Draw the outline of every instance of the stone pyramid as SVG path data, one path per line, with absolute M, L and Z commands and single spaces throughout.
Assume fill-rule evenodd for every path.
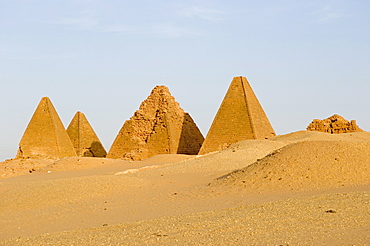
M 356 120 L 347 121 L 346 119 L 339 115 L 335 114 L 334 115 L 328 118 L 323 120 L 315 119 L 308 125 L 307 130 L 310 131 L 314 131 L 325 132 L 333 134 L 335 134 L 353 132 L 362 132 L 363 130 L 357 126 L 356 121 Z
M 275 133 L 262 107 L 245 77 L 235 77 L 232 82 L 216 115 L 208 133 L 200 151 L 199 154 L 205 154 L 213 151 L 217 151 L 225 148 L 232 144 L 242 140 L 251 139 L 263 139 L 275 136 Z
M 16 158 L 46 159 L 60 159 L 67 157 L 76 156 L 76 153 L 65 129 L 52 103 L 48 97 L 41 98 L 41 100 L 31 119 L 21 140 Z
M 71 140 L 76 152 L 78 156 L 85 157 L 106 157 L 106 152 L 98 137 L 85 116 L 82 112 L 77 112 L 70 123 L 67 129 L 67 132 Z
M 125 122 L 118 134 L 108 153 L 107 158 L 119 158 L 135 160 L 141 160 L 159 154 L 197 154 L 204 140 L 203 136 L 189 114 L 184 111 L 175 100 L 166 86 L 156 86 L 146 100 L 143 101 L 139 108 L 130 119 Z

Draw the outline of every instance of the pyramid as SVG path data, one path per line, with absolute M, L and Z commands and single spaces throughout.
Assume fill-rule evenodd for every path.
M 263 139 L 275 136 L 275 133 L 262 107 L 245 77 L 235 77 L 232 82 L 219 109 L 207 135 L 199 154 L 205 154 L 213 151 L 217 151 L 225 148 L 232 144 L 242 140 L 251 139 Z
M 31 119 L 21 140 L 16 158 L 46 159 L 60 159 L 67 157 L 76 156 L 76 153 L 65 129 L 52 103 L 48 97 L 41 98 L 41 100 Z
M 314 131 L 325 132 L 333 134 L 335 134 L 353 132 L 362 132 L 363 130 L 358 127 L 355 120 L 348 121 L 340 115 L 334 114 L 334 115 L 328 118 L 323 120 L 315 119 L 308 125 L 307 130 L 310 131 Z
M 120 158 L 134 160 L 142 160 L 157 154 L 189 154 L 194 155 L 198 153 L 204 138 L 200 131 L 189 114 L 184 111 L 170 94 L 169 89 L 165 86 L 156 86 L 146 100 L 143 101 L 139 108 L 130 119 L 125 122 L 118 134 L 108 153 L 107 158 Z
M 82 112 L 77 112 L 74 116 L 67 129 L 67 132 L 71 140 L 77 154 L 77 156 L 86 157 L 105 157 L 107 153 L 106 152 L 98 137 L 85 116 Z

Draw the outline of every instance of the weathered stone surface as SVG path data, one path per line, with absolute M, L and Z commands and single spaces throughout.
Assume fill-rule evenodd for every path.
M 31 119 L 21 140 L 16 158 L 45 159 L 60 159 L 67 157 L 76 156 L 76 153 L 68 135 L 52 103 L 49 98 L 45 97 L 41 99 L 41 100 Z
M 106 152 L 98 137 L 85 116 L 82 112 L 77 112 L 70 123 L 67 129 L 67 132 L 70 138 L 75 149 L 77 155 L 83 157 L 106 157 Z
M 307 130 L 310 131 L 314 131 L 325 132 L 333 134 L 343 133 L 354 132 L 362 132 L 363 130 L 358 127 L 355 120 L 348 121 L 341 116 L 336 114 L 334 114 L 334 115 L 328 118 L 323 120 L 317 119 L 315 119 L 308 125 Z
M 275 133 L 262 107 L 245 77 L 235 77 L 232 82 L 219 109 L 207 135 L 199 154 L 205 154 L 213 151 L 217 151 L 225 148 L 232 144 L 242 140 L 251 139 L 263 139 L 275 136 Z
M 130 119 L 126 121 L 117 136 L 108 153 L 107 158 L 119 158 L 135 160 L 141 160 L 159 154 L 197 154 L 204 140 L 203 136 L 189 114 L 183 110 L 171 95 L 167 87 L 163 86 L 156 86 L 147 99 L 143 101 L 139 108 Z

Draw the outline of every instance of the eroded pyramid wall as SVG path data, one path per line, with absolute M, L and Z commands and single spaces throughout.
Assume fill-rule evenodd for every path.
M 67 157 L 76 156 L 76 154 L 69 137 L 52 103 L 48 97 L 42 98 L 31 119 L 19 144 L 18 152 L 16 158 L 46 159 L 60 159 Z
M 85 115 L 81 112 L 77 112 L 74 116 L 67 129 L 67 132 L 70 138 L 75 149 L 77 155 L 83 157 L 105 157 L 107 153 L 106 152 L 101 142 L 87 119 Z
M 232 144 L 242 140 L 251 139 L 263 139 L 275 136 L 275 133 L 262 107 L 245 77 L 235 77 L 232 82 L 217 113 L 208 133 L 199 154 L 205 154 L 213 151 L 217 151 L 225 148 Z
M 146 100 L 143 101 L 139 108 L 130 119 L 125 122 L 118 134 L 108 153 L 107 158 L 120 158 L 136 160 L 141 160 L 159 154 L 197 154 L 204 139 L 203 136 L 189 114 L 185 113 L 170 93 L 167 87 L 163 86 L 156 86 Z

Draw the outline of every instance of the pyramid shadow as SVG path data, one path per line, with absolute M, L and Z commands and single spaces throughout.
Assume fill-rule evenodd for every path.
M 196 126 L 193 120 L 189 114 L 185 113 L 183 118 L 181 134 L 180 135 L 178 147 L 177 154 L 197 155 L 201 147 L 204 140 L 204 138 L 202 134 L 198 128 Z
M 104 148 L 100 141 L 93 141 L 90 147 L 84 153 L 84 157 L 98 157 L 105 158 L 107 154 L 107 153 Z

